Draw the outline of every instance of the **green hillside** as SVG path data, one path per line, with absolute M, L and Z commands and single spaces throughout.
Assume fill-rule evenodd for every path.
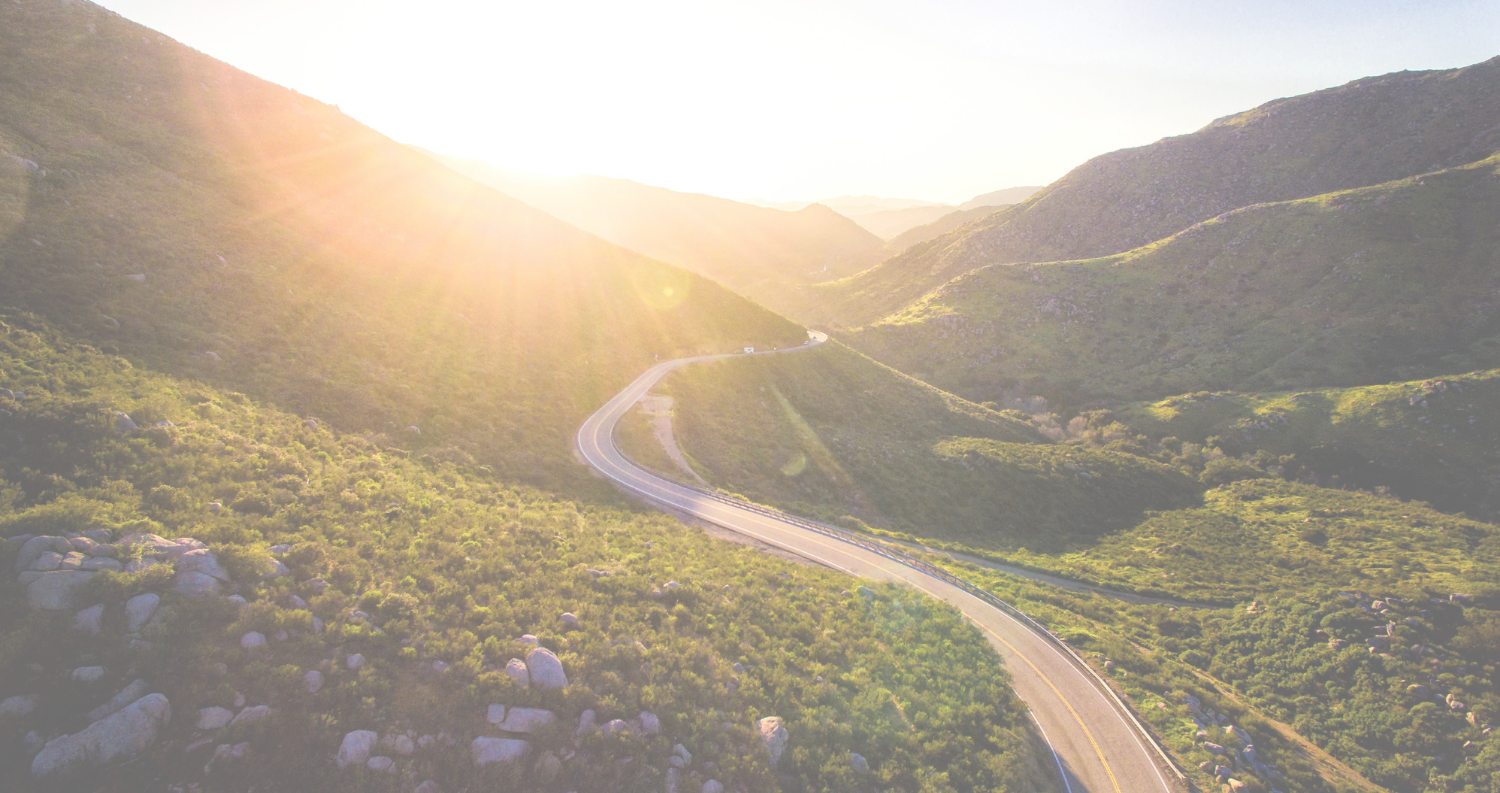
M 64 331 L 149 368 L 199 378 L 391 443 L 452 459 L 477 459 L 513 477 L 539 484 L 580 486 L 588 480 L 568 457 L 569 438 L 583 418 L 656 357 L 798 342 L 804 331 L 701 277 L 620 249 L 461 176 L 318 102 L 248 76 L 94 6 L 8 2 L 0 16 L 0 305 L 36 312 Z
M 1092 401 L 1149 399 L 1204 390 L 1269 391 L 1412 380 L 1494 367 L 1496 349 L 1492 306 L 1500 247 L 1494 218 L 1500 215 L 1500 156 L 1474 164 L 1404 180 L 1301 200 L 1245 207 L 1125 254 L 1085 261 L 987 267 L 954 280 L 898 315 L 847 337 L 855 347 L 912 375 L 973 400 L 1000 400 L 1010 393 L 1043 394 L 1056 405 L 1076 407 Z
M 1128 405 L 1118 411 L 1121 420 L 1154 439 L 1175 438 L 1202 444 L 1209 438 L 1234 457 L 1255 456 L 1294 471 L 1296 477 L 1333 486 L 1388 491 L 1400 497 L 1428 501 L 1448 510 L 1490 516 L 1500 499 L 1496 452 L 1496 428 L 1490 419 L 1500 408 L 1500 372 L 1487 370 L 1446 378 L 1339 389 L 1323 389 L 1270 393 L 1199 393 Z
M 405 790 L 427 777 L 449 790 L 660 790 L 674 743 L 690 746 L 693 774 L 750 790 L 917 790 L 923 779 L 943 776 L 960 790 L 1021 789 L 1047 784 L 1027 749 L 1023 714 L 984 638 L 953 611 L 929 602 L 851 597 L 851 579 L 719 541 L 657 513 L 596 506 L 497 481 L 484 467 L 415 457 L 269 408 L 241 394 L 158 375 L 64 338 L 32 316 L 0 314 L 0 380 L 10 395 L 0 399 L 0 536 L 86 532 L 116 542 L 136 532 L 197 539 L 217 555 L 248 605 L 178 593 L 167 564 L 132 573 L 96 572 L 64 612 L 27 609 L 28 592 L 11 573 L 21 542 L 0 544 L 0 699 L 38 694 L 34 713 L 0 715 L 0 767 L 8 768 L 7 790 L 32 790 L 23 733 L 49 738 L 87 725 L 82 715 L 135 678 L 168 698 L 174 716 L 159 741 L 137 762 L 66 782 L 67 788 L 145 789 L 200 782 L 213 789 Z M 533 758 L 519 770 L 478 769 L 468 759 L 471 738 L 494 733 L 484 714 L 494 702 L 556 712 L 560 725 L 530 734 Z M 335 767 L 333 758 L 345 733 L 357 730 L 455 737 L 398 757 L 402 777 Z M 518 688 L 502 667 L 528 650 L 521 635 L 532 634 L 560 657 L 571 684 L 561 691 Z M 662 733 L 612 738 L 573 732 L 584 709 L 596 711 L 599 724 L 649 711 L 659 716 Z M 237 696 L 272 709 L 263 720 L 216 730 L 193 727 L 202 708 L 233 706 Z M 754 720 L 770 714 L 782 717 L 792 741 L 774 776 L 765 763 Z M 126 636 L 124 602 L 142 593 L 160 593 L 159 619 Z M 104 603 L 103 631 L 94 637 L 74 630 L 73 609 Z M 215 742 L 248 742 L 248 758 L 213 759 Z M 874 774 L 862 777 L 849 769 L 850 750 L 868 755 Z M 106 677 L 86 686 L 70 670 L 98 665 Z M 271 638 L 262 649 L 241 649 L 240 638 L 252 630 Z M 275 553 L 291 575 L 261 577 Z M 308 692 L 304 673 L 322 673 L 322 690 Z M 356 653 L 365 661 L 356 671 L 343 661 Z M 565 612 L 579 617 L 576 629 L 558 619 Z M 117 410 L 142 429 L 126 429 Z
M 921 248 L 914 248 L 856 276 L 820 289 L 801 317 L 848 326 L 863 326 L 895 313 L 957 276 L 988 265 L 1085 259 L 1121 253 L 1154 242 L 1229 211 L 1260 203 L 1285 201 L 1382 183 L 1476 162 L 1500 150 L 1500 62 L 1499 58 L 1461 69 L 1396 73 L 1357 80 L 1339 87 L 1271 102 L 1252 110 L 1219 119 L 1196 132 L 1096 157 L 1025 201 Z
M 778 311 L 785 311 L 796 292 L 805 285 L 846 277 L 875 263 L 884 255 L 881 238 L 827 207 L 815 203 L 794 212 L 755 206 L 712 196 L 680 192 L 626 180 L 594 176 L 551 178 L 508 171 L 474 161 L 437 157 L 458 171 L 611 242 L 710 278 Z
M 698 472 L 712 484 L 802 514 L 833 520 L 854 518 L 879 528 L 989 548 L 1054 549 L 1132 524 L 1144 510 L 1182 506 L 1196 501 L 1198 484 L 1166 465 L 1113 452 L 1053 445 L 1019 413 L 1001 413 L 963 401 L 894 372 L 842 346 L 833 343 L 804 354 L 727 360 L 680 370 L 657 389 L 676 399 L 673 419 L 679 444 Z M 633 457 L 670 473 L 649 433 L 625 431 L 620 438 Z

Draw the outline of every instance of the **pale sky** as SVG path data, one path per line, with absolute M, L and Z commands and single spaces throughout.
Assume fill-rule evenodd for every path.
M 254 74 L 327 102 L 399 141 L 508 168 L 559 175 L 591 173 L 734 198 L 815 199 L 844 194 L 895 196 L 956 203 L 1005 186 L 1048 183 L 1096 154 L 1196 130 L 1211 120 L 1267 101 L 1389 71 L 1459 67 L 1500 55 L 1500 1 L 1435 2 L 1278 0 L 1124 2 L 805 0 L 630 2 L 303 0 L 102 0 L 106 7 Z

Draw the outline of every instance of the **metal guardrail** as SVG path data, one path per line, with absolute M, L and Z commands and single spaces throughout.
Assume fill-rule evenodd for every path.
M 1180 780 L 1186 780 L 1186 776 L 1151 731 L 1147 729 L 1134 712 L 1074 647 L 1023 611 L 980 587 L 937 566 L 844 529 L 806 519 L 749 501 L 676 480 L 670 479 L 674 484 L 724 504 L 760 514 L 854 545 L 939 579 L 1005 612 L 1065 652 L 1081 668 L 1088 672 L 1132 723 L 1140 734 L 1146 737 L 1163 761 Z M 648 472 L 653 470 L 633 460 L 616 446 L 616 451 L 631 463 Z M 650 499 L 650 494 L 638 491 Z

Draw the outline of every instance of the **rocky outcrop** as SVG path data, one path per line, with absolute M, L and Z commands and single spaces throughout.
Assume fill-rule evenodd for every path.
M 772 716 L 760 719 L 757 724 L 757 728 L 763 743 L 768 752 L 771 768 L 775 769 L 788 741 L 789 735 L 780 718 Z
M 475 767 L 481 767 L 497 763 L 506 764 L 515 764 L 523 760 L 530 750 L 531 746 L 529 741 L 481 736 L 471 741 L 470 752 Z
M 173 591 L 193 597 L 210 597 L 219 595 L 221 585 L 220 580 L 212 576 L 202 573 L 192 571 L 180 573 L 176 576 L 173 587 Z
M 77 608 L 84 589 L 94 575 L 88 572 L 59 570 L 54 572 L 39 573 L 27 586 L 26 593 L 28 605 L 34 609 L 55 610 L 63 610 Z
M 159 693 L 145 696 L 116 713 L 93 723 L 79 733 L 60 737 L 47 743 L 33 761 L 31 768 L 33 776 L 39 779 L 62 776 L 137 757 L 154 743 L 171 718 L 170 704 L 165 696 Z

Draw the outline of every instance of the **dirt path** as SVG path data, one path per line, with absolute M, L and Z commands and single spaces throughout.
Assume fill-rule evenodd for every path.
M 640 409 L 650 418 L 654 436 L 663 450 L 678 468 L 703 487 L 711 487 L 690 465 L 676 442 L 673 427 L 672 417 L 673 397 L 648 393 L 639 400 Z

